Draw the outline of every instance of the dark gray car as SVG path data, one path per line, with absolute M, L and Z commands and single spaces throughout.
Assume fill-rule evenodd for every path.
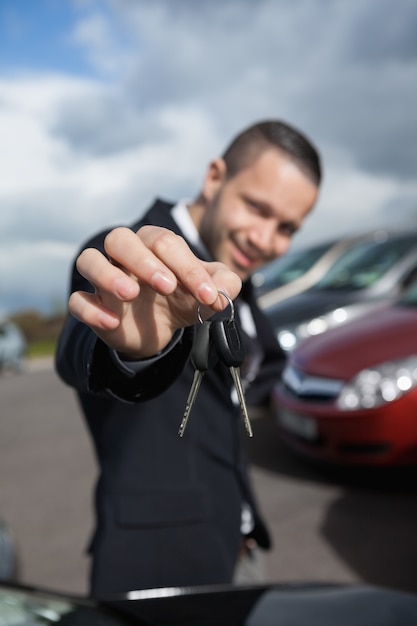
M 302 339 L 319 334 L 335 326 L 342 324 L 367 312 L 385 305 L 399 297 L 402 293 L 417 277 L 417 232 L 397 233 L 390 233 L 378 231 L 372 240 L 359 242 L 335 262 L 323 277 L 313 287 L 264 310 L 272 324 L 281 348 L 286 351 L 292 351 Z

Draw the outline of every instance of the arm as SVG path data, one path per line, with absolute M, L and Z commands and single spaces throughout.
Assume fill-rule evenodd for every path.
M 188 360 L 193 340 L 193 328 L 189 327 L 178 332 L 169 345 L 158 355 L 135 362 L 123 361 L 118 354 L 97 337 L 89 327 L 75 319 L 72 315 L 68 315 L 59 339 L 56 357 L 56 369 L 61 378 L 68 384 L 80 391 L 112 396 L 122 400 L 133 402 L 150 399 L 165 390 L 178 376 Z
M 149 398 L 164 390 L 179 374 L 188 359 L 192 343 L 193 326 L 197 320 L 197 304 L 201 304 L 201 315 L 206 318 L 228 306 L 226 300 L 218 295 L 218 290 L 226 291 L 234 299 L 241 288 L 240 279 L 222 264 L 203 262 L 194 255 L 181 237 L 163 228 L 145 225 L 135 233 L 127 228 L 117 228 L 95 241 L 78 256 L 74 270 L 69 307 L 70 312 L 60 338 L 56 359 L 57 371 L 64 381 L 82 391 L 110 394 L 131 401 Z

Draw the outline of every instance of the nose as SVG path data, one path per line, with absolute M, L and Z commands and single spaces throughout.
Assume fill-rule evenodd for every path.
M 272 226 L 263 222 L 263 224 L 254 229 L 250 233 L 249 240 L 252 246 L 268 260 L 271 260 L 285 254 L 289 247 L 290 242 L 289 238 L 285 236 L 277 230 L 275 222 Z
M 282 256 L 288 251 L 291 242 L 291 238 L 282 234 L 282 233 L 277 232 L 275 233 L 272 256 L 275 258 Z

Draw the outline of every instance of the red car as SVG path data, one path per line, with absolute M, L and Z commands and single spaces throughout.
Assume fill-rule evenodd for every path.
M 305 456 L 345 465 L 405 465 L 417 463 L 417 283 L 396 303 L 304 341 L 290 354 L 280 382 L 273 391 L 274 412 L 284 440 L 293 448 Z

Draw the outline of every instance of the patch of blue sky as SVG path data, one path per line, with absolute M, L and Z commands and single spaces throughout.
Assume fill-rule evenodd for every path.
M 96 72 L 90 63 L 84 49 L 75 43 L 71 36 L 72 32 L 81 13 L 81 5 L 74 3 L 69 0 L 0 0 L 0 73 L 4 75 L 33 72 L 51 73 L 58 72 L 81 76 L 90 76 Z

